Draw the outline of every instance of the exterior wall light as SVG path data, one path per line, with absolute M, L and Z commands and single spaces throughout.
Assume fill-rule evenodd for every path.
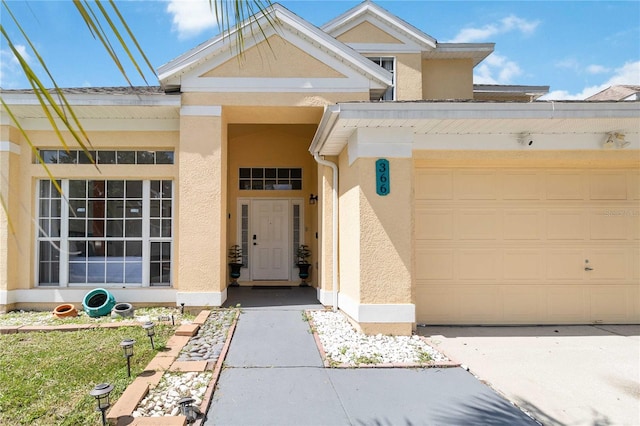
M 603 149 L 611 149 L 615 147 L 620 148 L 625 148 L 630 145 L 630 142 L 625 140 L 625 135 L 621 133 L 617 132 L 607 132 L 607 139 L 603 143 Z
M 95 386 L 93 390 L 90 391 L 90 395 L 94 397 L 97 403 L 97 407 L 96 411 L 100 411 L 102 418 L 102 425 L 106 426 L 106 417 L 105 412 L 110 406 L 110 402 L 109 393 L 113 390 L 113 386 L 107 383 L 102 383 Z
M 309 204 L 313 205 L 317 203 L 318 199 L 318 195 L 310 194 L 309 200 Z
M 144 328 L 146 332 L 148 337 L 150 338 L 152 349 L 156 350 L 155 349 L 153 338 L 154 334 L 155 336 L 154 323 L 152 322 L 148 322 L 143 325 L 143 330 Z
M 125 356 L 127 360 L 127 369 L 128 377 L 131 377 L 130 366 L 130 359 L 133 355 L 133 346 L 135 342 L 134 340 L 130 339 L 126 339 L 121 342 L 120 345 L 122 348 Z

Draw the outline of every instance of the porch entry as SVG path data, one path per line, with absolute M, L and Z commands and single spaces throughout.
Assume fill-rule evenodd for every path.
M 294 199 L 265 199 L 249 199 L 239 200 L 239 208 L 242 219 L 239 224 L 238 232 L 242 243 L 245 267 L 242 272 L 241 281 L 291 281 L 293 276 L 295 247 L 301 244 L 301 218 L 302 200 Z

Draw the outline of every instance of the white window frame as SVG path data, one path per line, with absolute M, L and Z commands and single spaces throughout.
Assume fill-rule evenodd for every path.
M 68 227 L 69 213 L 69 203 L 66 197 L 60 197 L 61 208 L 60 217 L 60 236 L 59 279 L 58 284 L 42 285 L 39 280 L 40 276 L 39 270 L 40 266 L 40 242 L 54 240 L 58 238 L 40 237 L 39 225 L 40 221 L 40 186 L 42 182 L 50 182 L 46 179 L 40 179 L 36 181 L 35 201 L 36 218 L 37 224 L 35 234 L 35 261 L 33 267 L 34 287 L 43 288 L 83 287 L 130 288 L 152 287 L 157 288 L 173 288 L 173 279 L 167 284 L 160 284 L 150 285 L 150 258 L 152 242 L 171 242 L 171 254 L 170 267 L 173 276 L 175 260 L 175 203 L 175 181 L 171 179 L 154 178 L 150 179 L 129 179 L 116 177 L 108 178 L 101 178 L 97 177 L 80 179 L 72 178 L 58 179 L 64 194 L 69 194 L 69 180 L 82 180 L 86 181 L 101 180 L 119 180 L 142 181 L 142 207 L 143 211 L 142 220 L 142 274 L 140 283 L 69 283 L 69 231 Z M 155 180 L 162 181 L 172 181 L 171 206 L 171 216 L 172 224 L 171 237 L 150 237 L 150 183 Z M 121 241 L 126 241 L 123 236 Z
M 383 68 L 382 63 L 383 60 L 391 60 L 393 65 L 392 70 L 388 70 L 392 75 L 392 82 L 391 93 L 392 99 L 381 99 L 379 100 L 391 101 L 395 101 L 397 98 L 396 88 L 397 86 L 397 61 L 396 57 L 392 56 L 367 56 L 367 58 L 375 63 L 379 66 Z

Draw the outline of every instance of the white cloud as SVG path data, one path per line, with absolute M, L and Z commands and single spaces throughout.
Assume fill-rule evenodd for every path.
M 488 24 L 480 28 L 464 28 L 449 42 L 454 43 L 465 43 L 482 41 L 486 41 L 493 36 L 506 33 L 513 31 L 518 31 L 525 35 L 529 35 L 533 33 L 539 25 L 540 21 L 528 21 L 514 15 L 510 15 L 502 19 L 496 23 Z
M 611 69 L 607 67 L 605 67 L 601 65 L 592 64 L 592 65 L 587 66 L 586 71 L 590 74 L 601 74 L 606 73 L 611 71 Z
M 522 71 L 517 63 L 508 59 L 507 57 L 494 53 L 488 57 L 475 69 L 474 76 L 474 84 L 511 84 L 514 77 L 522 75 Z
M 622 67 L 614 69 L 614 74 L 602 84 L 586 87 L 581 92 L 574 94 L 572 94 L 565 90 L 559 90 L 553 91 L 541 98 L 545 100 L 582 100 L 599 92 L 613 85 L 640 85 L 640 61 L 625 63 Z
M 173 16 L 173 30 L 178 32 L 178 37 L 182 39 L 194 36 L 206 29 L 215 28 L 217 25 L 216 20 L 215 11 L 211 9 L 210 4 L 208 0 L 170 0 L 167 6 L 167 12 Z
M 18 80 L 22 80 L 23 72 L 18 60 L 11 50 L 7 49 L 2 49 L 0 52 L 0 87 L 9 88 L 14 87 L 18 84 Z M 22 58 L 30 65 L 32 64 L 32 58 L 27 51 L 25 45 L 16 44 L 15 47 Z

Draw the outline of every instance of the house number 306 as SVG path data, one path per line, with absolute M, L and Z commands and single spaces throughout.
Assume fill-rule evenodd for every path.
M 381 196 L 387 196 L 390 192 L 390 182 L 389 165 L 389 161 L 385 159 L 380 159 L 376 161 L 376 188 L 377 194 Z

